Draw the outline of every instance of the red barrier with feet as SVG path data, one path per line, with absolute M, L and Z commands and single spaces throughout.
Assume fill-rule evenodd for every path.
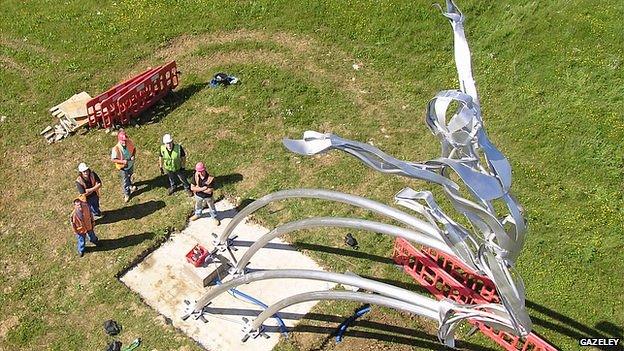
M 394 247 L 393 259 L 396 263 L 403 266 L 404 270 L 438 299 L 447 298 L 463 304 L 499 303 L 499 299 L 495 286 L 489 278 L 477 274 L 454 257 L 448 255 L 429 248 L 418 249 L 402 238 L 396 238 Z M 506 332 L 495 330 L 481 323 L 470 320 L 480 331 L 508 351 L 556 351 L 557 349 L 534 333 L 529 334 L 526 339 Z

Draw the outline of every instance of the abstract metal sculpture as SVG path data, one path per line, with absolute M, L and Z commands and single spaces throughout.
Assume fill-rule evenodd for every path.
M 510 192 L 511 182 L 511 166 L 499 150 L 490 142 L 484 129 L 479 99 L 472 75 L 470 51 L 464 33 L 464 16 L 451 0 L 447 0 L 443 15 L 449 19 L 453 29 L 455 58 L 459 80 L 459 90 L 445 90 L 438 93 L 428 104 L 425 123 L 441 142 L 441 157 L 418 163 L 399 160 L 368 144 L 341 138 L 337 135 L 306 131 L 302 140 L 285 139 L 283 143 L 290 151 L 304 155 L 312 155 L 336 149 L 349 153 L 377 171 L 423 180 L 440 185 L 454 209 L 468 220 L 470 228 L 461 225 L 441 209 L 430 192 L 405 188 L 395 195 L 395 202 L 416 214 L 411 214 L 369 199 L 338 192 L 318 189 L 295 189 L 276 192 L 253 202 L 235 216 L 215 243 L 215 253 L 229 250 L 231 233 L 243 219 L 272 202 L 293 198 L 310 198 L 344 203 L 366 209 L 405 225 L 401 227 L 361 219 L 317 217 L 284 224 L 267 233 L 249 248 L 238 263 L 232 256 L 232 279 L 210 290 L 192 306 L 192 313 L 200 316 L 212 299 L 230 288 L 260 280 L 291 278 L 320 280 L 350 285 L 372 293 L 368 294 L 334 290 L 295 295 L 271 305 L 255 319 L 247 323 L 244 339 L 261 334 L 263 320 L 287 306 L 309 300 L 349 300 L 391 307 L 437 320 L 439 327 L 438 336 L 447 346 L 454 346 L 453 332 L 458 322 L 467 318 L 516 335 L 525 336 L 531 332 L 532 324 L 525 308 L 525 294 L 523 282 L 513 268 L 524 243 L 526 227 L 522 208 Z M 344 227 L 368 230 L 396 237 L 452 255 L 469 268 L 489 278 L 495 284 L 501 304 L 462 305 L 448 300 L 437 301 L 398 287 L 353 275 L 304 270 L 269 270 L 246 272 L 245 268 L 256 252 L 274 238 L 292 231 L 319 227 Z M 496 201 L 505 205 L 505 213 L 497 213 Z M 461 182 L 451 180 L 452 171 Z M 451 104 L 458 107 L 455 111 L 448 111 Z

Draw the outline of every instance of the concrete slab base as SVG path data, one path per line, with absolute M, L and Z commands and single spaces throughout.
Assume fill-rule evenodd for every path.
M 217 226 L 208 218 L 202 218 L 193 222 L 182 232 L 173 235 L 169 240 L 121 277 L 121 281 L 143 298 L 146 303 L 173 321 L 173 325 L 181 330 L 209 350 L 217 351 L 252 350 L 257 351 L 270 350 L 277 344 L 280 334 L 275 319 L 266 320 L 268 339 L 261 337 L 242 342 L 243 317 L 253 319 L 263 308 L 236 298 L 229 294 L 223 294 L 214 300 L 209 308 L 208 323 L 190 318 L 184 321 L 180 318 L 183 314 L 185 299 L 194 302 L 211 287 L 204 288 L 206 277 L 214 271 L 217 266 L 197 268 L 187 262 L 185 255 L 198 243 L 209 250 L 213 249 L 213 233 L 219 235 L 235 214 L 235 207 L 224 200 L 216 204 L 221 225 Z M 281 279 L 256 282 L 237 289 L 269 305 L 294 294 L 332 289 L 334 284 L 308 280 L 290 279 Z M 311 259 L 279 239 L 274 239 L 254 256 L 249 266 L 250 269 L 281 269 L 292 268 L 322 270 L 322 268 Z M 247 222 L 240 224 L 234 232 L 238 237 L 233 244 L 238 250 L 233 253 L 239 259 L 253 242 L 269 230 L 255 224 Z M 293 327 L 316 303 L 309 302 L 291 306 L 283 311 L 288 318 L 282 317 L 286 326 Z

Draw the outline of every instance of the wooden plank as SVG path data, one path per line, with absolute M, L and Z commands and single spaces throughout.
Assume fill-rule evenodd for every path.
M 52 127 L 51 126 L 47 126 L 45 129 L 40 132 L 40 135 L 43 135 L 52 130 Z
M 52 107 L 49 111 L 52 112 L 58 110 L 63 111 L 65 115 L 71 116 L 73 119 L 77 116 L 87 116 L 86 103 L 91 100 L 91 96 L 87 93 L 83 91 L 74 95 L 68 99 L 57 105 Z
M 88 124 L 88 120 L 87 118 L 83 118 L 85 119 L 78 120 L 75 126 L 73 127 L 72 131 L 75 131 L 80 128 Z

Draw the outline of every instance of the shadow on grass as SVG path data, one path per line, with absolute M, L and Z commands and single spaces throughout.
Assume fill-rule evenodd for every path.
M 622 338 L 622 328 L 608 321 L 602 321 L 596 324 L 595 329 L 581 323 L 569 317 L 527 299 L 526 304 L 528 309 L 545 315 L 556 321 L 556 323 L 537 317 L 532 312 L 531 319 L 535 325 L 551 330 L 576 340 L 583 338 Z M 596 346 L 597 349 L 604 350 L 613 350 L 612 346 Z
M 154 106 L 143 113 L 139 116 L 138 121 L 142 124 L 158 123 L 165 117 L 177 109 L 177 108 L 194 95 L 204 89 L 209 83 L 196 83 L 184 86 L 167 94 L 165 97 Z
M 439 343 L 437 336 L 420 330 L 391 325 L 379 322 L 367 320 L 357 320 L 352 324 L 344 335 L 347 338 L 351 337 L 384 341 L 435 350 L 449 350 Z M 279 312 L 279 317 L 283 319 L 296 320 L 306 319 L 331 323 L 336 323 L 336 327 L 305 325 L 299 324 L 293 328 L 289 328 L 289 331 L 322 334 L 328 335 L 320 348 L 314 350 L 320 350 L 330 342 L 332 337 L 336 335 L 337 325 L 343 322 L 347 317 L 326 314 L 314 313 L 303 314 L 284 312 Z M 255 317 L 263 311 L 261 310 L 227 308 L 211 307 L 207 307 L 206 311 L 212 314 L 219 315 Z M 471 350 L 475 350 L 496 351 L 494 349 L 471 343 L 457 340 L 455 345 L 459 348 L 463 348 Z M 268 326 L 264 326 L 266 332 L 279 333 L 280 331 L 279 326 Z M 356 327 L 375 330 L 373 331 L 353 330 Z
M 250 204 L 256 200 L 257 199 L 245 198 L 247 199 L 243 199 L 235 208 L 236 212 L 239 212 Z
M 223 175 L 219 175 L 215 176 L 214 185 L 215 183 L 215 189 L 219 189 L 228 184 L 238 183 L 239 182 L 243 180 L 243 178 L 242 174 L 238 173 L 230 173 L 232 174 Z
M 351 249 L 346 249 L 327 246 L 307 243 L 301 242 L 294 242 L 293 244 L 298 248 L 304 250 L 316 251 L 329 253 L 338 255 L 352 257 L 387 264 L 394 264 L 394 261 L 390 258 L 371 254 L 360 251 L 356 251 Z
M 545 315 L 556 321 L 555 323 L 538 317 L 533 313 L 531 318 L 535 325 L 547 329 L 551 330 L 576 340 L 589 337 L 598 338 L 622 338 L 622 328 L 608 321 L 603 321 L 596 324 L 595 328 L 583 324 L 571 318 L 531 301 L 527 300 L 526 305 L 528 309 Z M 369 254 L 364 252 L 300 242 L 293 243 L 300 249 L 324 252 L 337 255 L 358 258 L 388 264 L 394 264 L 391 258 Z M 418 284 L 361 275 L 364 278 L 371 279 L 399 287 L 422 294 L 429 294 L 425 288 Z M 607 350 L 608 346 L 597 347 L 602 350 Z
M 96 224 L 108 224 L 131 219 L 139 219 L 154 213 L 159 210 L 165 207 L 165 202 L 161 200 L 156 201 L 151 199 L 150 201 L 121 208 L 104 212 L 105 217 L 96 221 Z
M 87 251 L 91 252 L 104 251 L 114 250 L 122 248 L 134 246 L 139 244 L 146 240 L 150 240 L 154 238 L 155 234 L 150 232 L 145 232 L 147 233 L 134 234 L 114 239 L 100 239 L 98 242 L 98 246 L 92 247 L 87 247 Z
M 135 197 L 151 190 L 158 187 L 168 187 L 168 181 L 166 175 L 161 175 L 163 176 L 158 176 L 152 179 L 139 181 L 133 184 L 138 188 L 134 193 L 132 193 L 132 197 Z

